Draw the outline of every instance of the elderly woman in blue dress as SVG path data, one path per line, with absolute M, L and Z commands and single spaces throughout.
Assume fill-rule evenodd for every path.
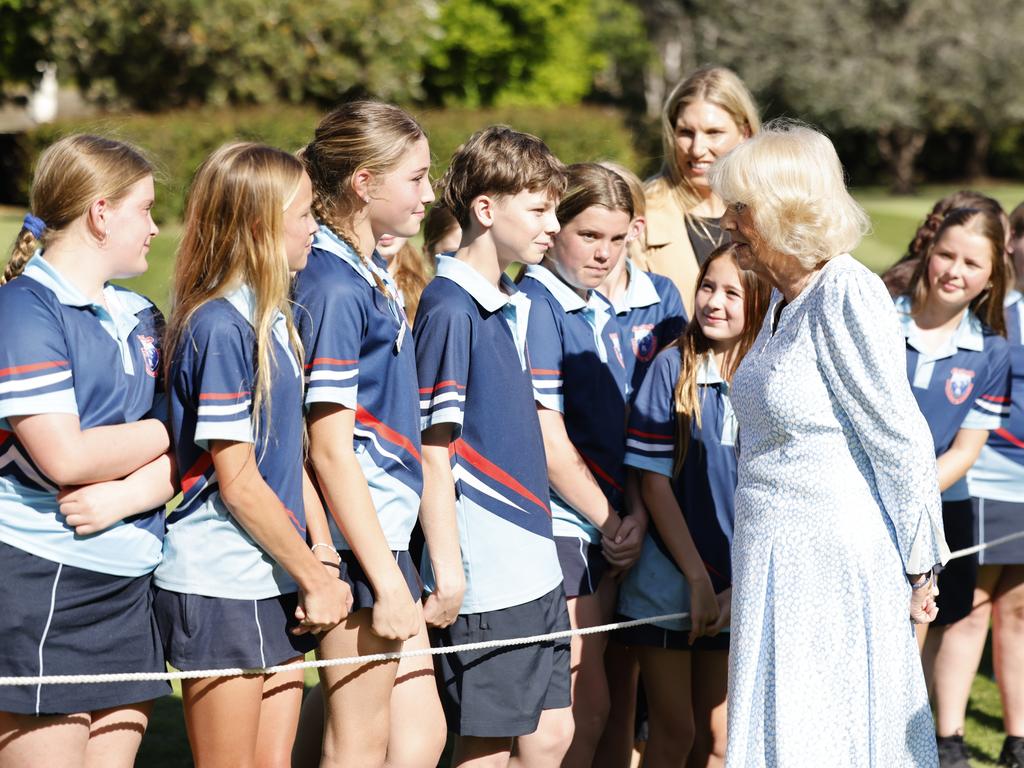
M 868 227 L 867 217 L 846 191 L 841 165 L 829 139 L 809 127 L 779 122 L 734 149 L 711 169 L 711 186 L 728 205 L 722 224 L 737 244 L 740 265 L 758 272 L 776 288 L 760 334 L 733 378 L 732 400 L 741 426 L 735 517 L 727 764 L 732 768 L 767 766 L 931 767 L 937 764 L 934 732 L 912 622 L 931 622 L 935 614 L 932 568 L 947 559 L 932 439 L 907 383 L 904 341 L 893 305 L 881 280 L 849 255 Z

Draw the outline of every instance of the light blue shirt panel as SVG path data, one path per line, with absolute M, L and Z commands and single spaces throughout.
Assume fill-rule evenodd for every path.
M 967 481 L 969 496 L 1015 503 L 1024 503 L 1024 466 L 1002 455 L 997 451 L 986 445 L 982 450 L 977 461 L 968 472 Z
M 965 311 L 954 334 L 938 349 L 929 351 L 926 344 L 921 341 L 921 332 L 910 313 L 911 305 L 909 297 L 900 295 L 894 301 L 906 341 L 919 352 L 912 383 L 913 387 L 925 389 L 929 387 L 936 361 L 953 356 L 958 349 L 967 349 L 980 352 L 984 350 L 984 337 L 981 322 L 971 311 Z
M 509 522 L 462 496 L 456 502 L 457 519 L 466 584 L 466 590 L 459 614 L 488 612 L 523 604 L 545 595 L 562 583 L 563 577 L 553 539 L 539 536 Z M 424 552 L 421 573 L 426 589 L 431 592 L 435 586 L 428 551 Z M 484 542 L 480 547 L 481 555 L 477 555 L 473 542 Z M 502 557 L 494 557 L 495 552 L 505 553 Z
M 618 612 L 631 619 L 641 619 L 659 615 L 690 611 L 691 592 L 686 579 L 668 559 L 650 536 L 645 536 L 640 557 L 628 573 L 618 591 Z M 691 624 L 689 618 L 655 622 L 655 626 L 674 631 L 689 631 Z
M 619 302 L 610 301 L 616 314 L 619 315 L 627 313 L 634 309 L 650 306 L 661 302 L 661 298 L 653 282 L 645 271 L 636 268 L 632 260 L 627 258 L 626 266 L 628 277 L 627 289 Z

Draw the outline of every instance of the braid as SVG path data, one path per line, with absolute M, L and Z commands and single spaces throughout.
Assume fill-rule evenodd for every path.
M 355 238 L 351 236 L 341 222 L 342 218 L 337 215 L 335 206 L 331 205 L 331 201 L 322 199 L 319 195 L 314 195 L 312 210 L 317 221 L 326 226 L 340 239 L 356 253 L 360 261 L 371 275 L 378 290 L 389 300 L 397 300 L 397 297 L 393 297 L 384 282 L 370 263 L 368 258 L 363 255 L 360 249 L 355 246 L 354 242 Z M 308 152 L 306 156 L 308 163 Z
M 40 243 L 28 229 L 23 228 L 15 242 L 10 258 L 0 279 L 0 285 L 5 284 L 20 275 L 36 250 Z

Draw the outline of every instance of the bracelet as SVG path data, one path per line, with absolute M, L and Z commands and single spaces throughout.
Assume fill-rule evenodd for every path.
M 919 590 L 925 587 L 931 583 L 933 578 L 933 572 L 929 571 L 927 574 L 926 578 L 917 583 L 910 582 L 910 585 L 913 591 Z
M 316 549 L 320 547 L 327 549 L 340 557 L 340 554 L 336 548 L 331 544 L 320 542 L 318 542 L 311 545 L 311 552 L 315 553 Z

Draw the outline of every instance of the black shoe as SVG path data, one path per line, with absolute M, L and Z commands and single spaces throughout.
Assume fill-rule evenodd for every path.
M 1004 741 L 998 762 L 998 765 L 1004 768 L 1024 768 L 1024 738 L 1007 736 Z
M 940 768 L 971 768 L 968 758 L 968 752 L 962 736 L 952 736 L 948 737 L 936 737 Z

